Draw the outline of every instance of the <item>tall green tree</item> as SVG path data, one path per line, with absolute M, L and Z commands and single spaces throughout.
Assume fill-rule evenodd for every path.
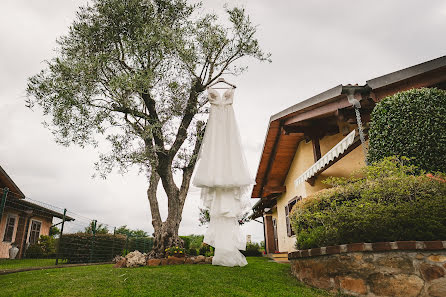
M 92 220 L 88 226 L 84 228 L 84 233 L 91 234 L 93 234 L 93 229 L 95 230 L 95 234 L 108 234 L 109 232 L 109 230 L 107 226 L 101 223 L 95 224 Z
M 101 176 L 105 177 L 115 166 L 123 173 L 136 164 L 148 174 L 147 196 L 149 200 L 154 230 L 154 247 L 152 256 L 161 256 L 165 248 L 182 243 L 178 235 L 183 209 L 205 126 L 209 106 L 204 90 L 224 73 L 240 74 L 246 69 L 237 63 L 241 58 L 250 57 L 262 61 L 268 61 L 270 56 L 262 51 L 255 36 L 256 28 L 242 8 L 225 9 L 229 18 L 228 26 L 223 25 L 214 14 L 205 13 L 200 4 L 190 4 L 185 0 L 94 0 L 88 5 L 80 8 L 67 34 L 58 39 L 58 50 L 56 56 L 47 63 L 47 67 L 35 76 L 29 78 L 27 105 L 32 108 L 36 103 L 51 120 L 47 125 L 54 133 L 56 141 L 64 145 L 76 144 L 81 146 L 96 145 L 104 137 L 111 145 L 109 151 L 101 153 L 96 167 Z M 160 180 L 168 200 L 168 215 L 165 221 L 161 220 L 157 196 L 157 191 Z M 181 176 L 181 182 L 177 185 L 173 176 Z

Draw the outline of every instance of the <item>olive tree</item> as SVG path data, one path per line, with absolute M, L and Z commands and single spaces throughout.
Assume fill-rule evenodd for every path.
M 147 172 L 148 182 L 147 196 L 149 201 L 154 231 L 154 248 L 151 256 L 161 256 L 165 248 L 182 244 L 178 231 L 184 205 L 204 130 L 209 107 L 207 99 L 203 92 L 224 73 L 239 74 L 247 69 L 238 63 L 241 58 L 249 57 L 262 61 L 270 61 L 270 55 L 262 51 L 255 36 L 256 28 L 243 8 L 225 8 L 229 21 L 223 24 L 215 14 L 205 13 L 201 4 L 190 4 L 185 0 L 93 0 L 86 6 L 80 7 L 67 34 L 57 40 L 58 46 L 54 57 L 48 61 L 41 72 L 29 78 L 27 90 L 27 105 L 32 109 L 36 104 L 50 120 L 45 124 L 53 133 L 57 142 L 64 145 L 95 146 L 104 139 L 108 140 L 111 149 L 101 151 L 96 168 L 103 178 L 115 168 L 124 173 L 135 165 Z M 161 219 L 157 195 L 157 189 L 160 182 L 168 199 L 168 214 L 165 222 Z M 177 184 L 173 176 L 181 176 L 181 182 Z

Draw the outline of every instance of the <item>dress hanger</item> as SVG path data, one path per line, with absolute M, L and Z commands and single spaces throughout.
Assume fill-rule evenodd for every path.
M 208 88 L 209 88 L 219 83 L 224 83 L 230 86 L 230 88 L 226 87 L 218 87 L 212 89 L 228 89 L 232 88 L 235 89 L 236 87 L 235 85 L 228 82 L 223 78 L 221 77 L 219 77 L 217 81 L 209 85 Z

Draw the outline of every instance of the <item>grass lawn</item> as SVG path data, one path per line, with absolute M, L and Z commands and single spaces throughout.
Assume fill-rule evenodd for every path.
M 51 266 L 55 265 L 55 259 L 16 259 L 12 260 L 8 259 L 0 259 L 0 271 L 3 270 L 18 269 L 23 268 L 34 267 Z M 61 261 L 58 262 L 61 263 Z
M 289 264 L 278 264 L 261 257 L 257 258 L 251 257 L 247 266 L 234 268 L 206 265 L 187 265 L 129 268 L 114 269 L 110 264 L 106 265 L 75 267 L 24 272 L 0 276 L 0 296 L 141 296 L 303 296 L 332 296 L 326 292 L 304 286 L 291 275 Z

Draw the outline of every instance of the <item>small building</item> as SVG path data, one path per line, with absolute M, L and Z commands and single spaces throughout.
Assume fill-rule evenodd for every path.
M 365 85 L 340 85 L 290 107 L 272 116 L 268 128 L 256 176 L 256 184 L 253 189 L 251 197 L 261 199 L 254 205 L 252 218 L 263 217 L 266 250 L 267 254 L 278 253 L 287 253 L 295 250 L 296 238 L 290 224 L 289 213 L 296 202 L 327 187 L 322 181 L 331 176 L 345 177 L 365 165 L 365 149 L 367 145 L 367 134 L 371 112 L 375 104 L 387 96 L 412 88 L 431 87 L 446 89 L 446 55 L 439 58 L 376 78 L 368 80 Z M 358 118 L 361 124 L 362 130 L 358 126 Z M 361 138 L 360 129 L 364 133 Z
M 19 249 L 19 253 L 17 258 L 23 257 L 26 249 L 30 244 L 37 243 L 41 235 L 49 235 L 50 229 L 53 224 L 53 217 L 63 219 L 63 214 L 38 204 L 29 201 L 25 199 L 25 195 L 4 170 L 0 165 L 0 198 L 5 196 L 5 188 L 7 188 L 6 195 L 6 199 L 2 213 L 0 203 L 0 258 L 9 258 L 9 250 L 14 242 Z M 66 221 L 75 220 L 66 216 Z

